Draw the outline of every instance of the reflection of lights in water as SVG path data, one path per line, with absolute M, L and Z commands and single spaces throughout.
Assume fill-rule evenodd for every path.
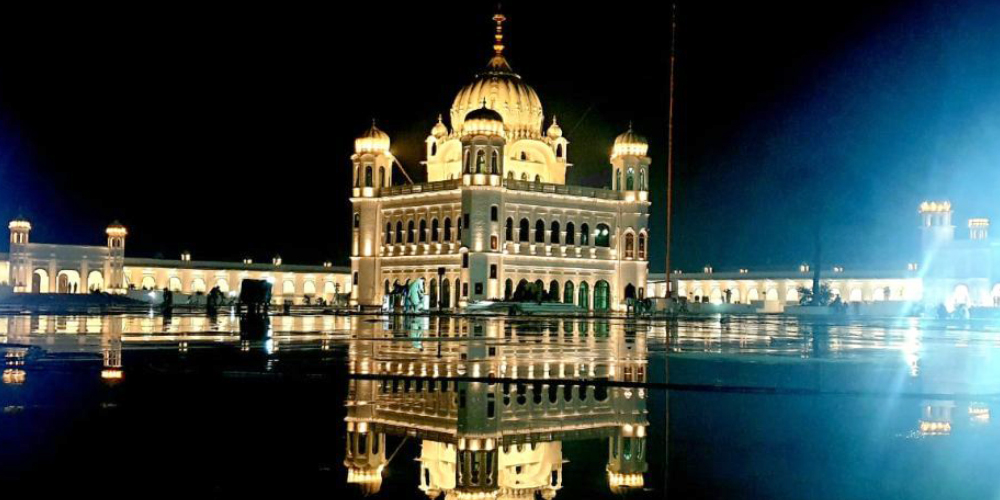
M 919 374 L 919 355 L 921 347 L 920 332 L 916 327 L 911 327 L 906 331 L 901 349 L 904 360 L 910 368 L 909 372 L 911 377 L 917 377 Z
M 971 403 L 968 409 L 969 418 L 972 423 L 981 424 L 985 424 L 989 423 L 991 415 L 990 414 L 990 410 L 988 406 L 982 403 Z
M 26 379 L 26 371 L 19 369 L 11 369 L 9 368 L 4 370 L 2 376 L 2 380 L 4 384 L 17 385 L 23 384 Z
M 271 354 L 277 351 L 277 346 L 275 340 L 272 338 L 268 338 L 264 343 L 264 349 L 267 354 Z
M 123 371 L 118 368 L 106 368 L 101 371 L 101 378 L 105 380 L 121 380 L 123 377 Z
M 951 422 L 938 422 L 921 420 L 919 426 L 921 434 L 925 436 L 938 436 L 949 435 L 951 431 Z

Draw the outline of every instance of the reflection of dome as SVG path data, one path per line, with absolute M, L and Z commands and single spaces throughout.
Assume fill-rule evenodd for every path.
M 648 144 L 645 138 L 634 132 L 630 123 L 629 129 L 625 132 L 619 135 L 616 139 L 613 148 L 612 157 L 631 155 L 638 156 L 646 156 L 648 149 Z
M 610 489 L 613 493 L 621 495 L 627 493 L 631 490 L 641 490 L 644 486 L 644 476 L 640 473 L 617 473 L 608 470 L 608 481 Z
M 477 134 L 488 135 L 502 136 L 505 130 L 505 126 L 502 115 L 494 110 L 487 107 L 484 101 L 482 107 L 469 112 L 465 117 L 463 125 L 463 135 L 473 135 Z
M 376 127 L 373 119 L 371 127 L 355 140 L 355 152 L 359 154 L 364 153 L 374 153 L 376 154 L 388 152 L 390 145 L 390 140 L 388 135 Z
M 453 127 L 460 132 L 463 128 L 463 119 L 467 113 L 480 107 L 484 100 L 489 108 L 494 109 L 501 114 L 508 131 L 516 135 L 540 136 L 543 116 L 543 109 L 539 98 L 534 89 L 522 81 L 521 77 L 513 71 L 502 53 L 504 46 L 502 42 L 502 23 L 506 20 L 502 14 L 498 14 L 493 18 L 497 23 L 494 48 L 495 53 L 485 71 L 475 76 L 474 81 L 462 88 L 454 100 L 451 111 L 451 122 Z
M 448 133 L 448 128 L 442 123 L 442 118 L 439 114 L 437 123 L 432 127 L 431 135 L 436 138 L 440 138 L 446 136 Z
M 350 484 L 357 484 L 364 496 L 370 496 L 376 494 L 380 491 L 382 482 L 382 467 L 380 466 L 373 470 L 354 467 L 349 467 L 347 481 Z
M 106 232 L 109 236 L 126 236 L 127 232 L 126 228 L 122 224 L 115 220 L 112 224 L 107 227 Z
M 553 116 L 552 123 L 548 129 L 546 134 L 549 138 L 553 139 L 557 139 L 562 137 L 562 128 L 558 125 L 557 120 L 555 116 Z

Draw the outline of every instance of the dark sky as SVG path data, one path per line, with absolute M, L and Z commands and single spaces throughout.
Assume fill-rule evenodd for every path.
M 422 142 L 439 113 L 447 113 L 454 95 L 490 58 L 493 2 L 415 2 L 396 5 L 374 2 L 359 8 L 236 4 L 230 7 L 131 6 L 0 13 L 0 217 L 7 221 L 20 210 L 34 222 L 33 241 L 103 244 L 103 227 L 118 218 L 130 228 L 128 255 L 175 257 L 185 248 L 198 259 L 266 259 L 279 251 L 287 262 L 348 262 L 350 157 L 354 137 L 375 117 L 413 177 L 422 179 Z M 812 258 L 815 228 L 821 228 L 825 261 L 850 266 L 901 265 L 916 255 L 916 205 L 924 198 L 951 198 L 959 225 L 970 216 L 1000 217 L 996 199 L 1000 169 L 1000 2 L 798 2 L 794 8 L 770 2 L 686 2 L 679 3 L 675 263 L 684 269 L 787 266 Z M 507 55 L 514 68 L 539 92 L 547 117 L 556 113 L 570 142 L 571 183 L 605 186 L 611 182 L 607 157 L 613 138 L 632 122 L 652 143 L 654 200 L 652 270 L 663 269 L 669 16 L 666 3 L 505 2 Z

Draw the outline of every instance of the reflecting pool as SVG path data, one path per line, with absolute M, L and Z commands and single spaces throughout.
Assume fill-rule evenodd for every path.
M 85 316 L 0 316 L 0 349 L 5 364 L 0 392 L 0 489 L 4 493 L 175 497 L 297 497 L 497 499 L 637 497 L 660 498 L 994 498 L 1000 495 L 1000 433 L 991 418 L 1000 398 L 1000 324 L 894 319 L 860 321 L 769 316 L 713 317 L 658 321 L 605 318 L 281 316 L 250 323 L 235 316 L 151 315 Z

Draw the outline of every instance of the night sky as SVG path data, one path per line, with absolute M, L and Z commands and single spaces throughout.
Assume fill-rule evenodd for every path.
M 354 138 L 374 119 L 393 139 L 393 149 L 415 180 L 423 179 L 423 141 L 439 113 L 447 114 L 455 94 L 491 57 L 493 2 L 368 2 L 370 7 L 255 5 L 187 9 L 174 4 L 0 13 L 0 218 L 7 221 L 20 211 L 34 223 L 33 242 L 104 244 L 103 227 L 116 218 L 130 228 L 127 255 L 176 257 L 186 248 L 198 259 L 267 259 L 279 252 L 287 263 L 348 262 L 350 157 Z M 1000 2 L 803 2 L 791 7 L 770 2 L 687 2 L 679 3 L 676 139 L 675 268 L 790 267 L 813 257 L 816 230 L 820 231 L 825 263 L 862 267 L 900 267 L 917 256 L 917 203 L 930 197 L 952 200 L 960 235 L 968 216 L 1000 217 L 996 195 L 1000 176 Z M 541 96 L 547 118 L 556 113 L 570 144 L 570 184 L 610 185 L 608 157 L 613 139 L 631 122 L 650 140 L 653 163 L 652 271 L 663 271 L 669 19 L 668 3 L 526 2 L 504 2 L 507 60 Z

